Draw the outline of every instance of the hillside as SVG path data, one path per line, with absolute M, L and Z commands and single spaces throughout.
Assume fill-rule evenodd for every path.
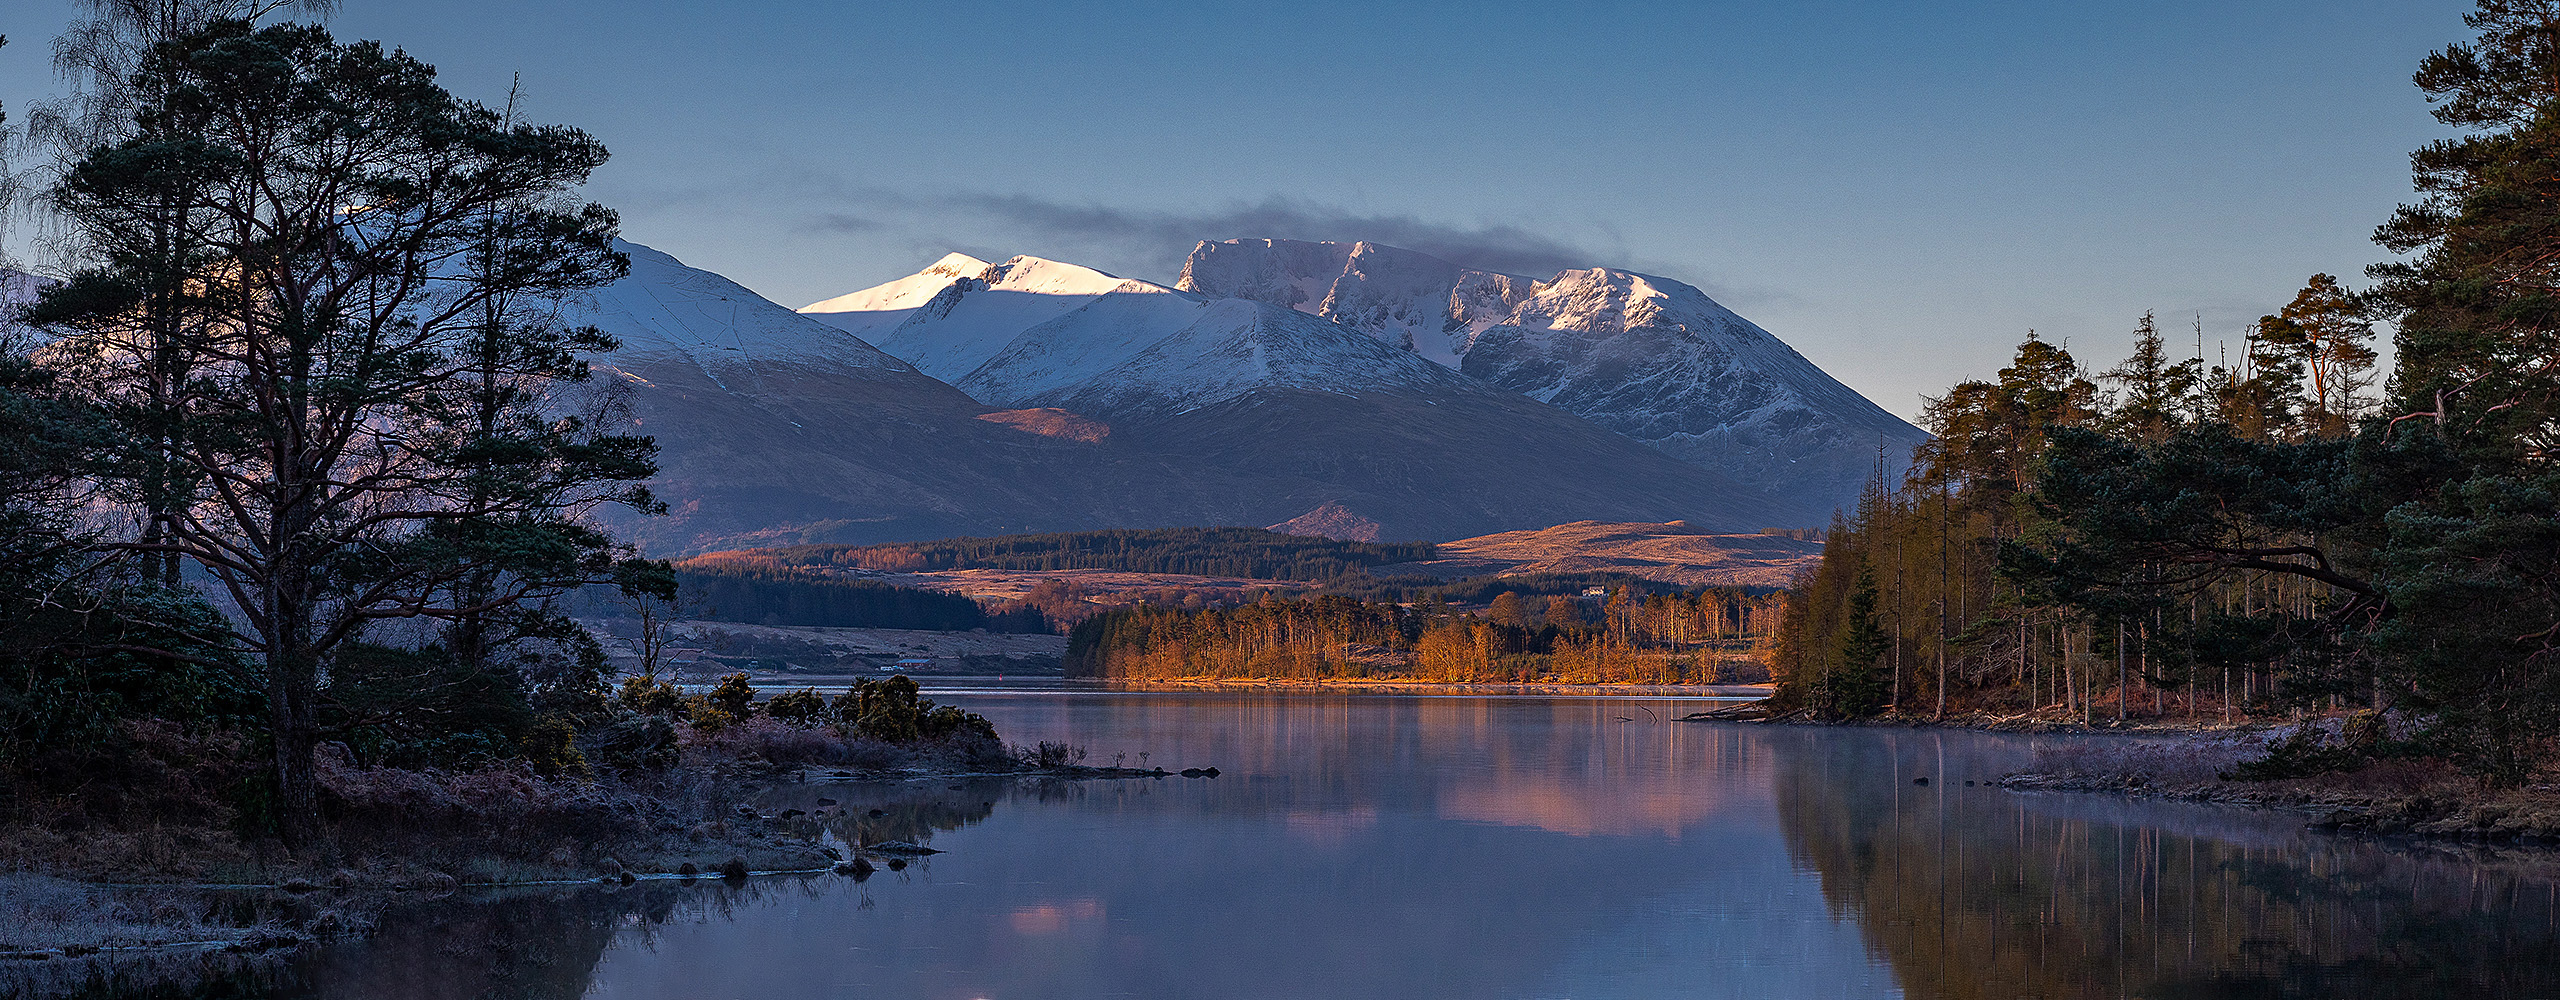
M 1263 580 L 1323 580 L 1374 567 L 1436 558 L 1436 548 L 1429 543 L 1373 544 L 1280 534 L 1265 530 L 1233 527 L 1123 530 L 982 538 L 955 538 L 931 542 L 862 546 L 812 545 L 713 553 L 688 561 L 687 566 L 764 567 L 804 571 L 906 573 L 963 570 L 1047 571 L 1096 570 L 1122 573 L 1236 577 Z
M 1622 523 L 1583 521 L 1540 530 L 1505 532 L 1440 544 L 1437 561 L 1384 569 L 1382 573 L 1421 571 L 1445 578 L 1563 574 L 1620 575 L 1690 586 L 1787 587 L 1797 573 L 1820 561 L 1823 543 L 1776 535 L 1715 533 L 1680 523 Z

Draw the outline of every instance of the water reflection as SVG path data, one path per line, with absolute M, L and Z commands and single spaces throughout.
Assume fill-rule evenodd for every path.
M 2304 834 L 2298 817 L 2091 797 L 2014 795 L 1979 784 L 2019 765 L 2034 749 L 2025 738 L 1883 730 L 1828 731 L 1664 724 L 1634 701 L 987 693 L 958 699 L 1018 739 L 1063 739 L 1172 767 L 1217 764 L 1220 779 L 828 783 L 771 791 L 761 804 L 808 837 L 854 844 L 906 839 L 950 852 L 879 876 L 530 890 L 396 910 L 374 940 L 331 948 L 203 994 L 326 997 L 920 997 L 2387 996 L 2459 988 L 2486 995 L 2550 995 L 2560 979 L 2552 878 L 2540 856 L 2395 848 Z
M 2548 996 L 2560 991 L 2560 929 L 2555 929 L 2553 859 L 2544 852 L 2377 843 L 2308 833 L 2296 814 L 2143 803 L 2108 797 L 2009 794 L 1942 780 L 1923 788 L 1908 780 L 1979 764 L 1981 738 L 1906 733 L 1859 739 L 1780 738 L 1775 799 L 1790 851 L 1821 875 L 1825 900 L 1850 917 L 1912 995 L 1940 997 L 2441 996 L 2450 988 L 2487 996 Z

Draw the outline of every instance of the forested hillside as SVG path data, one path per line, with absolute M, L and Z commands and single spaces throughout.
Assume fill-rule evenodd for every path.
M 1027 605 L 993 610 L 966 596 L 865 580 L 833 578 L 787 569 L 689 561 L 678 566 L 675 577 L 682 600 L 677 610 L 687 617 L 767 625 L 856 627 L 958 631 L 980 628 L 998 632 L 1047 632 L 1053 628 L 1042 612 Z
M 979 569 L 1024 571 L 1091 570 L 1309 581 L 1326 580 L 1377 566 L 1432 559 L 1435 549 L 1430 543 L 1367 543 L 1280 534 L 1255 528 L 1174 528 L 1021 535 L 865 546 L 809 545 L 712 553 L 688 561 L 688 566 L 745 565 L 803 568 L 852 568 L 891 572 Z

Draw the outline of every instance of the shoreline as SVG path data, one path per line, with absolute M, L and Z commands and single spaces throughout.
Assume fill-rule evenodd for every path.
M 1908 728 L 2033 735 L 2113 735 L 2165 737 L 2246 734 L 2273 732 L 2294 724 L 2295 720 L 2242 719 L 2226 722 L 2214 718 L 2132 717 L 2120 721 L 2109 717 L 2089 721 L 2027 713 L 2000 715 L 1978 712 L 1954 713 L 1940 720 L 1921 715 L 1881 715 L 1864 719 L 1828 720 L 1813 718 L 1805 709 L 1770 717 L 1756 701 L 1711 712 L 1694 714 L 1675 721 L 1797 726 L 1824 728 Z
M 0 969 L 62 960 L 123 961 L 189 953 L 255 955 L 370 935 L 383 912 L 405 903 L 437 901 L 472 892 L 587 887 L 618 889 L 646 883 L 726 884 L 785 877 L 850 877 L 859 883 L 881 870 L 897 871 L 941 851 L 900 840 L 848 844 L 816 827 L 831 810 L 715 805 L 707 800 L 653 822 L 582 842 L 578 855 L 529 858 L 494 855 L 473 834 L 459 831 L 399 843 L 333 844 L 302 857 L 275 858 L 249 844 L 254 861 L 233 848 L 168 859 L 154 869 L 116 866 L 104 858 L 65 858 L 52 864 L 22 863 L 0 874 L 0 925 L 12 928 L 0 950 Z M 716 801 L 765 800 L 778 791 L 846 785 L 892 788 L 939 782 L 1068 781 L 1215 777 L 1215 770 L 1060 765 L 998 770 L 930 766 L 872 769 L 817 766 L 692 775 L 724 786 Z M 229 919 L 210 918 L 202 906 L 170 902 L 234 899 Z
M 1673 685 L 1618 683 L 1567 684 L 1563 683 L 1454 683 L 1355 678 L 1220 678 L 1200 677 L 1141 680 L 1079 677 L 1064 679 L 1067 684 L 1114 691 L 1147 692 L 1176 691 L 1289 691 L 1342 693 L 1614 697 L 1643 696 L 1756 701 L 1770 696 L 1771 684 L 1702 685 Z
M 2286 778 L 2226 779 L 2221 774 L 2268 753 L 2269 743 L 2318 720 L 2106 719 L 2092 721 L 1969 713 L 1940 720 L 1894 717 L 1838 722 L 1809 719 L 1793 713 L 1775 718 L 1753 717 L 1757 705 L 1741 705 L 1715 713 L 1698 713 L 1678 721 L 1816 727 L 1939 729 L 2020 735 L 2117 736 L 2127 740 L 2059 746 L 2048 763 L 1999 777 L 1990 783 L 2007 791 L 2110 795 L 2126 798 L 2275 810 L 2304 814 L 2306 831 L 2438 844 L 2508 845 L 2532 849 L 2560 848 L 2560 783 L 2509 789 L 2487 788 L 2436 759 L 2368 759 L 2353 769 Z

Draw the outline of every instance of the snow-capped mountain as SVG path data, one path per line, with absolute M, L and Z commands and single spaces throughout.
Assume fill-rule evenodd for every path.
M 620 400 L 632 430 L 657 440 L 661 473 L 650 485 L 671 507 L 665 518 L 618 518 L 618 525 L 655 553 L 681 553 L 732 544 L 932 537 L 1033 525 L 1054 497 L 1020 480 L 1073 475 L 1085 462 L 1074 446 L 978 419 L 990 409 L 850 334 L 799 315 L 717 274 L 691 267 L 649 247 L 624 243 L 632 268 L 626 278 L 570 304 L 562 319 L 597 326 L 622 342 L 621 350 L 596 360 L 597 384 Z
M 631 272 L 622 280 L 571 301 L 562 317 L 569 322 L 592 324 L 610 332 L 623 344 L 616 357 L 626 359 L 688 359 L 709 368 L 783 362 L 862 372 L 892 380 L 915 374 L 915 368 L 852 336 L 786 309 L 718 274 L 686 266 L 672 256 L 646 246 L 617 240 L 614 246 L 629 258 Z
M 1897 474 L 1924 433 L 1841 384 L 1772 335 L 1682 282 L 1611 268 L 1567 270 L 1545 280 L 1462 268 L 1428 255 L 1369 243 L 1319 243 L 1254 239 L 1199 244 L 1186 263 L 1180 287 L 1207 294 L 1238 295 L 1330 318 L 1460 370 L 1475 379 L 1558 406 L 1678 458 L 1778 492 L 1818 494 L 1826 504 L 1847 504 L 1880 460 Z
M 1592 516 L 1632 520 L 1683 517 L 1747 529 L 1801 520 L 1700 470 L 1674 462 L 1552 407 L 1496 391 L 1323 319 L 1256 302 L 1201 296 L 1030 257 L 991 266 L 953 256 L 914 276 L 831 301 L 848 306 L 821 323 L 651 248 L 627 244 L 632 274 L 566 308 L 563 320 L 597 325 L 623 345 L 597 362 L 598 384 L 633 427 L 659 441 L 661 474 L 651 485 L 672 508 L 669 518 L 617 518 L 617 525 L 657 553 L 807 541 L 866 542 L 1089 528 L 1275 524 L 1336 501 L 1397 538 L 1452 538 Z M 858 329 L 914 352 L 909 358 L 878 350 Z M 957 370 L 978 388 L 970 394 L 935 376 Z
M 1017 257 L 970 275 L 949 277 L 939 290 L 927 292 L 923 280 L 945 275 L 956 263 L 954 254 L 915 276 L 805 307 L 804 314 L 865 337 L 988 405 L 1012 407 L 1055 406 L 1117 415 L 1148 410 L 1186 410 L 1228 401 L 1255 390 L 1291 388 L 1333 392 L 1402 391 L 1465 393 L 1479 389 L 1462 377 L 1333 322 L 1285 307 L 1243 298 L 1202 295 L 1041 258 Z
M 1294 507 L 1248 524 L 1288 520 L 1336 499 L 1403 538 L 1421 516 L 1446 525 L 1452 508 L 1468 508 L 1470 518 L 1536 518 L 1590 504 L 1701 508 L 1712 522 L 1755 527 L 1794 523 L 1807 515 L 1660 456 L 1579 418 L 1477 380 L 1341 323 L 1275 303 L 1182 290 L 1057 261 L 1022 256 L 964 275 L 971 259 L 947 257 L 921 273 L 805 307 L 804 314 L 862 338 L 993 408 L 1058 408 L 1108 421 L 1114 446 L 1151 447 L 1175 462 L 1218 464 L 1245 477 L 1292 475 L 1342 488 L 1291 495 Z M 1523 456 L 1542 454 L 1559 464 L 1522 466 Z
M 1451 322 L 1461 298 L 1452 293 L 1463 282 L 1469 285 L 1470 314 L 1508 315 L 1510 289 L 1529 285 L 1528 279 L 1464 269 L 1429 255 L 1366 242 L 1348 243 L 1244 239 L 1199 244 L 1187 260 L 1177 287 L 1203 294 L 1252 299 L 1331 319 L 1450 368 L 1457 368 L 1467 329 Z

